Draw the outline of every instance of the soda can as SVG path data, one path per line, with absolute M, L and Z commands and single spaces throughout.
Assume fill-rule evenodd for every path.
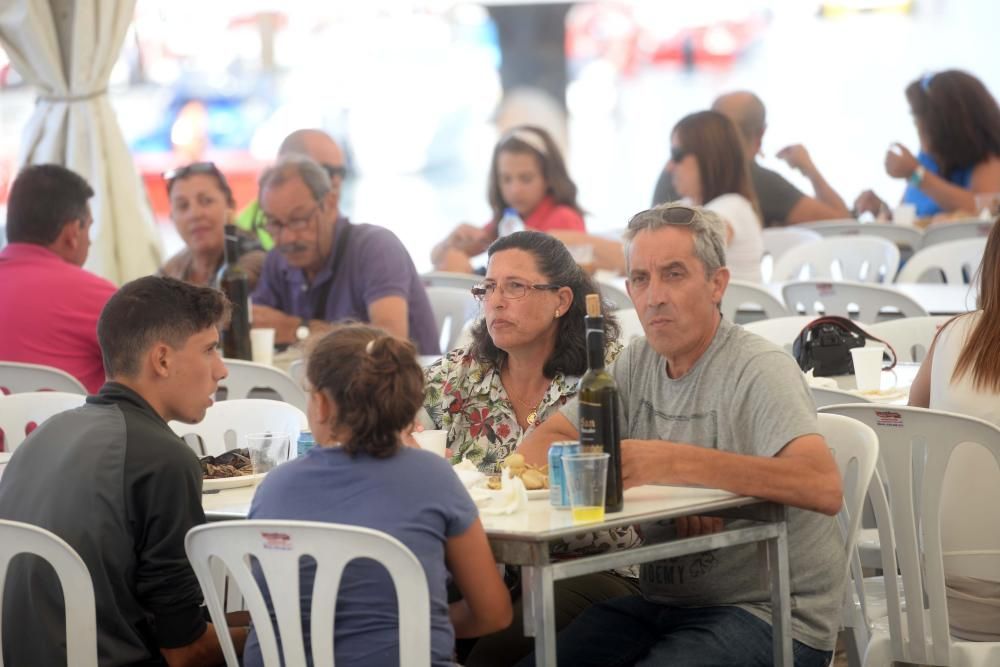
M 568 490 L 565 481 L 562 456 L 572 454 L 578 454 L 582 452 L 581 444 L 576 441 L 553 442 L 548 453 L 548 467 L 550 498 L 551 506 L 561 509 L 570 509 L 570 502 Z
M 297 442 L 297 456 L 302 457 L 310 449 L 315 446 L 313 436 L 310 430 L 301 430 Z

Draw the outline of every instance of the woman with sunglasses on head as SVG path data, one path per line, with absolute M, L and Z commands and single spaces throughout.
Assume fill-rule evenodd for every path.
M 489 247 L 485 279 L 473 292 L 482 303 L 483 318 L 474 325 L 470 347 L 455 349 L 427 369 L 424 408 L 434 428 L 447 430 L 453 463 L 469 459 L 484 474 L 499 473 L 502 461 L 516 450 L 523 437 L 560 408 L 577 392 L 578 379 L 587 369 L 584 323 L 586 294 L 599 292 L 595 283 L 575 262 L 561 241 L 537 231 L 522 231 L 500 238 Z M 633 593 L 634 583 L 614 573 L 598 573 L 556 583 L 557 627 L 564 626 L 592 602 Z M 469 667 L 512 664 L 532 650 L 532 639 L 524 637 L 519 605 L 515 606 L 515 621 L 506 631 L 480 639 L 464 663 Z M 578 543 L 562 545 L 564 553 L 580 548 L 614 549 L 635 546 L 639 541 L 632 529 L 619 529 L 591 535 Z M 606 304 L 602 304 L 609 360 L 618 353 L 619 326 Z
M 582 210 L 576 200 L 577 188 L 570 177 L 559 149 L 549 134 L 539 126 L 517 126 L 500 138 L 493 151 L 488 186 L 488 198 L 493 213 L 490 222 L 482 228 L 467 224 L 460 225 L 433 249 L 431 258 L 436 270 L 473 273 L 470 258 L 482 253 L 501 234 L 500 223 L 507 209 L 513 209 L 522 220 L 525 229 L 547 232 L 562 231 L 585 232 Z
M 970 74 L 955 69 L 923 76 L 907 85 L 905 93 L 919 137 L 919 153 L 915 156 L 902 144 L 894 143 L 885 155 L 885 170 L 889 176 L 907 181 L 901 203 L 914 204 L 918 218 L 926 218 L 941 214 L 962 213 L 975 216 L 981 207 L 976 200 L 976 194 L 988 195 L 1000 192 L 1000 106 L 980 80 Z M 888 204 L 868 189 L 857 198 L 854 207 L 856 214 L 870 212 L 883 218 L 892 218 Z
M 318 341 L 308 354 L 306 375 L 309 387 L 308 419 L 317 447 L 270 472 L 254 495 L 248 519 L 329 521 L 378 530 L 398 539 L 416 556 L 425 571 L 430 594 L 432 666 L 451 667 L 455 637 L 472 637 L 505 627 L 511 622 L 511 601 L 498 572 L 475 504 L 446 461 L 434 453 L 402 445 L 401 431 L 408 432 L 422 401 L 423 376 L 412 345 L 370 325 L 340 325 Z M 399 615 L 409 611 L 397 608 L 393 586 L 382 566 L 369 560 L 360 559 L 349 564 L 343 573 L 334 626 L 327 631 L 326 642 L 335 634 L 335 657 L 338 665 L 382 667 L 399 664 Z M 300 569 L 303 631 L 309 645 L 311 595 L 314 583 L 317 565 L 304 561 Z M 247 667 L 263 664 L 255 631 L 251 632 L 243 655 Z M 446 589 L 452 579 L 464 599 L 448 604 Z
M 225 225 L 233 223 L 235 202 L 231 189 L 223 174 L 212 162 L 199 162 L 182 167 L 164 174 L 170 205 L 170 215 L 186 247 L 168 260 L 159 271 L 163 275 L 201 286 L 211 285 L 224 261 Z M 241 242 L 240 265 L 248 272 L 251 291 L 260 274 L 265 256 L 253 234 L 237 229 Z
M 703 111 L 685 116 L 673 129 L 671 143 L 671 156 L 666 168 L 678 193 L 693 204 L 715 212 L 726 222 L 727 264 L 733 279 L 761 283 L 760 265 L 763 254 L 762 224 L 750 176 L 749 165 L 737 128 L 727 117 L 717 111 Z

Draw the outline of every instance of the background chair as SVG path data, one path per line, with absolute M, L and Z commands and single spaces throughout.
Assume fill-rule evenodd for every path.
M 442 271 L 433 271 L 420 275 L 421 279 L 425 287 L 447 287 L 461 289 L 468 291 L 483 280 L 483 277 L 475 274 L 471 274 Z
M 78 407 L 84 404 L 86 397 L 80 394 L 61 392 L 24 392 L 7 396 L 0 396 L 0 451 L 13 452 L 34 428 L 55 414 Z
M 871 402 L 867 399 L 844 390 L 815 386 L 810 386 L 810 391 L 817 409 L 831 405 L 835 405 L 857 403 L 866 403 Z
M 934 244 L 919 251 L 901 268 L 896 283 L 943 282 L 949 284 L 970 284 L 982 260 L 986 243 L 986 238 L 972 238 L 962 240 L 948 241 Z
M 453 348 L 459 339 L 464 326 L 470 319 L 474 319 L 479 314 L 479 304 L 471 294 L 471 288 L 465 289 L 454 287 L 430 286 L 426 290 L 438 329 L 440 349 L 444 354 Z
M 634 308 L 634 305 L 623 287 L 601 280 L 594 280 L 601 291 L 602 300 L 612 303 L 612 308 L 617 309 L 621 309 Z
M 61 370 L 51 367 L 42 365 L 0 361 L 0 393 L 32 392 L 46 390 L 80 394 L 86 396 L 88 391 L 76 378 Z
M 1000 429 L 985 421 L 952 413 L 908 407 L 844 405 L 827 407 L 823 411 L 852 417 L 869 425 L 880 439 L 880 473 L 883 484 L 870 484 L 869 493 L 879 533 L 888 615 L 887 619 L 875 623 L 865 660 L 865 665 L 889 665 L 892 661 L 934 665 L 1000 665 L 1000 642 L 970 642 L 951 638 L 944 575 L 949 571 L 1000 582 L 1000 534 L 994 512 L 983 511 L 1000 503 L 1000 469 Z
M 774 263 L 789 250 L 799 245 L 821 239 L 822 235 L 812 230 L 806 229 L 801 225 L 784 227 L 770 227 L 762 230 L 762 237 L 764 249 L 761 265 L 762 278 L 765 282 L 769 282 L 773 279 Z
M 399 664 L 403 667 L 426 667 L 430 660 L 430 607 L 426 575 L 419 561 L 405 545 L 387 534 L 366 528 L 328 523 L 296 521 L 241 521 L 203 525 L 190 530 L 185 541 L 187 554 L 205 594 L 207 606 L 217 627 L 226 628 L 225 613 L 212 579 L 211 560 L 221 560 L 243 593 L 256 630 L 264 665 L 305 665 L 306 653 L 302 629 L 301 600 L 298 588 L 300 559 L 307 556 L 315 559 L 316 573 L 313 591 L 323 591 L 311 596 L 310 630 L 313 664 L 317 667 L 333 667 L 334 621 L 340 579 L 346 565 L 354 559 L 365 558 L 377 561 L 386 569 L 395 586 L 399 615 Z M 249 566 L 252 557 L 268 587 L 270 600 L 281 639 L 281 657 L 268 606 Z M 219 634 L 228 667 L 238 667 L 239 663 L 228 631 Z
M 793 315 L 778 318 L 756 321 L 742 325 L 744 329 L 762 337 L 777 345 L 791 354 L 792 344 L 804 327 L 816 318 L 812 315 Z
M 862 283 L 808 280 L 789 282 L 782 287 L 782 294 L 790 312 L 819 313 L 849 317 L 865 322 L 875 322 L 882 310 L 893 309 L 906 317 L 928 316 L 927 311 L 918 303 L 906 295 L 889 287 Z
M 809 230 L 814 231 L 824 237 L 857 236 L 870 236 L 879 237 L 890 241 L 897 245 L 903 254 L 909 255 L 921 247 L 923 243 L 923 234 L 921 230 L 915 227 L 893 224 L 869 223 L 863 223 L 856 220 L 844 220 L 842 221 L 829 221 L 809 223 L 805 225 Z
M 827 279 L 876 283 L 891 282 L 899 267 L 900 252 L 895 244 L 882 238 L 867 236 L 853 237 L 831 237 L 798 246 L 792 251 L 785 254 L 775 262 L 773 281 L 786 281 L 802 279 Z
M 621 328 L 621 337 L 620 341 L 623 346 L 627 346 L 630 342 L 636 338 L 645 336 L 637 311 L 633 308 L 625 308 L 614 311 L 614 314 Z
M 723 316 L 731 322 L 738 322 L 743 319 L 742 315 L 737 319 L 740 310 L 749 305 L 753 311 L 757 309 L 763 314 L 763 319 L 769 319 L 786 316 L 788 312 L 784 304 L 763 286 L 749 282 L 736 280 L 731 280 L 728 285 L 724 294 L 721 306 Z
M 885 321 L 869 325 L 866 330 L 873 335 L 889 343 L 897 353 L 899 362 L 922 362 L 939 328 L 946 322 L 950 320 L 951 316 L 930 316 L 926 317 L 908 317 Z
M 0 519 L 0 593 L 1 595 L 11 559 L 19 554 L 33 554 L 47 561 L 55 572 L 63 591 L 65 612 L 67 663 L 69 667 L 98 667 L 95 597 L 91 577 L 86 564 L 69 544 L 54 534 L 41 528 L 23 523 Z M 4 611 L 0 595 L 0 623 Z M 7 613 L 19 613 L 17 609 L 7 608 Z M 0 667 L 4 664 L 0 654 Z
M 991 220 L 970 219 L 951 222 L 944 222 L 931 224 L 924 230 L 922 247 L 924 248 L 944 242 L 973 238 L 986 238 L 995 222 Z
M 275 367 L 248 361 L 232 359 L 224 359 L 228 374 L 227 378 L 220 383 L 220 388 L 226 388 L 225 400 L 251 398 L 255 393 L 269 390 L 277 395 L 280 399 L 304 411 L 307 403 L 307 398 L 303 389 L 285 372 Z
M 309 427 L 305 413 L 291 404 L 265 399 L 235 399 L 215 403 L 208 410 L 204 419 L 196 424 L 186 424 L 175 421 L 168 422 L 171 429 L 179 436 L 185 439 L 199 457 L 219 454 L 243 446 L 245 435 L 255 433 L 286 433 L 290 436 L 292 450 L 289 455 L 294 455 L 297 440 L 301 430 Z

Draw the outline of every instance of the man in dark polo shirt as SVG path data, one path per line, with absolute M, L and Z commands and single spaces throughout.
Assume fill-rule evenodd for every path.
M 369 224 L 353 224 L 338 212 L 338 194 L 324 169 L 308 157 L 290 153 L 261 175 L 259 200 L 266 230 L 275 241 L 253 295 L 253 325 L 275 329 L 277 343 L 291 343 L 326 329 L 330 322 L 352 320 L 371 323 L 398 337 L 414 341 L 421 355 L 439 354 L 438 332 L 428 298 L 410 255 L 396 236 L 388 229 Z
M 96 329 L 108 382 L 81 407 L 49 418 L 15 451 L 0 481 L 0 518 L 29 523 L 47 529 L 65 540 L 83 559 L 91 575 L 95 592 L 100 665 L 220 665 L 223 659 L 214 628 L 203 619 L 202 592 L 184 551 L 184 538 L 189 529 L 205 522 L 201 504 L 202 474 L 195 453 L 166 425 L 171 419 L 194 424 L 202 419 L 226 370 L 218 350 L 218 327 L 229 316 L 229 305 L 220 292 L 167 278 L 147 277 L 126 284 L 105 304 Z M 12 564 L 3 598 L 3 655 L 9 666 L 66 665 L 63 594 L 49 565 L 34 557 L 19 557 Z M 245 637 L 245 628 L 230 629 L 240 651 Z

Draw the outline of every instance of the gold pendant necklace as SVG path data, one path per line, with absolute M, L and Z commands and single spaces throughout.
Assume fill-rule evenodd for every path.
M 537 408 L 530 411 L 526 417 L 526 421 L 529 426 L 533 426 L 537 420 Z
M 548 390 L 546 389 L 538 403 L 533 408 L 528 404 L 516 397 L 505 386 L 508 396 L 513 400 L 520 404 L 523 409 L 531 408 L 525 418 L 525 421 L 528 426 L 534 426 L 538 420 L 538 410 L 544 397 Z M 501 383 L 502 381 L 502 366 L 501 368 Z

